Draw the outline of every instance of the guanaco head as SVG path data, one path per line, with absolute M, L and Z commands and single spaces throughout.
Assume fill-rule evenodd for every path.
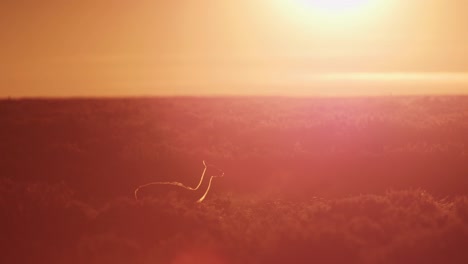
M 212 171 L 210 172 L 214 174 L 209 175 L 216 178 L 220 177 L 224 177 L 225 174 L 224 171 L 213 165 L 206 163 L 206 161 L 203 161 L 203 163 L 206 168 L 210 168 Z

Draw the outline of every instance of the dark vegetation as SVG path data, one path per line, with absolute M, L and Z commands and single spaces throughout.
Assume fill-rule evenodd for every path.
M 385 98 L 326 99 L 260 98 L 185 98 L 86 100 L 3 100 L 0 104 L 0 263 L 468 263 L 468 97 L 389 97 Z M 151 181 L 176 180 L 195 187 L 203 168 L 202 158 L 225 170 L 226 176 L 216 180 L 206 201 L 200 205 L 177 200 L 132 200 L 135 186 Z

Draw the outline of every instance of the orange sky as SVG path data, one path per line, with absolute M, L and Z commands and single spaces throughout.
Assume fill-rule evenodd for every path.
M 182 0 L 141 1 L 77 0 L 19 0 L 0 3 L 0 31 L 2 36 L 0 70 L 0 97 L 45 96 L 113 96 L 136 95 L 288 94 L 325 95 L 422 93 L 468 93 L 468 26 L 468 2 L 461 0 L 373 0 L 380 2 L 373 16 L 344 22 L 339 19 L 320 20 L 310 13 L 287 7 L 286 0 L 239 0 L 235 1 L 203 0 L 196 1 Z

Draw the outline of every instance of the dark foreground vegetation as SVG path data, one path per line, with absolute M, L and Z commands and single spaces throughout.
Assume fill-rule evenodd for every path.
M 2 249 L 2 263 L 229 263 L 468 263 L 468 197 L 440 200 L 421 190 L 389 192 L 383 195 L 364 195 L 348 198 L 328 200 L 318 198 L 297 202 L 271 198 L 267 199 L 237 199 L 233 197 L 213 197 L 204 204 L 183 203 L 174 200 L 170 201 L 147 200 L 138 202 L 128 198 L 116 199 L 98 208 L 76 200 L 65 185 L 21 184 L 2 179 L 1 188 Z
M 389 97 L 385 98 L 325 99 L 264 98 L 183 98 L 88 100 L 3 100 L 0 104 L 0 263 L 468 263 L 468 119 L 468 97 Z M 133 200 L 135 186 L 151 181 L 179 181 L 195 187 L 203 169 L 203 158 L 225 171 L 225 177 L 216 179 L 206 200 L 200 204 L 173 199 Z

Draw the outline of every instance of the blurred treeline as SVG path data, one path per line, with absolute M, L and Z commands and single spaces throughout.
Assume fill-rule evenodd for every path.
M 155 180 L 176 180 L 195 185 L 203 168 L 201 163 L 203 159 L 223 169 L 227 177 L 215 183 L 214 192 L 255 195 L 266 193 L 285 198 L 306 199 L 311 195 L 332 198 L 364 193 L 381 193 L 391 189 L 424 188 L 439 197 L 468 193 L 468 97 L 393 97 L 371 98 L 255 98 L 159 98 L 113 99 L 15 100 L 0 100 L 0 170 L 2 176 L 20 180 L 63 181 L 73 188 L 81 199 L 88 202 L 102 203 L 116 196 L 130 196 L 136 185 Z

